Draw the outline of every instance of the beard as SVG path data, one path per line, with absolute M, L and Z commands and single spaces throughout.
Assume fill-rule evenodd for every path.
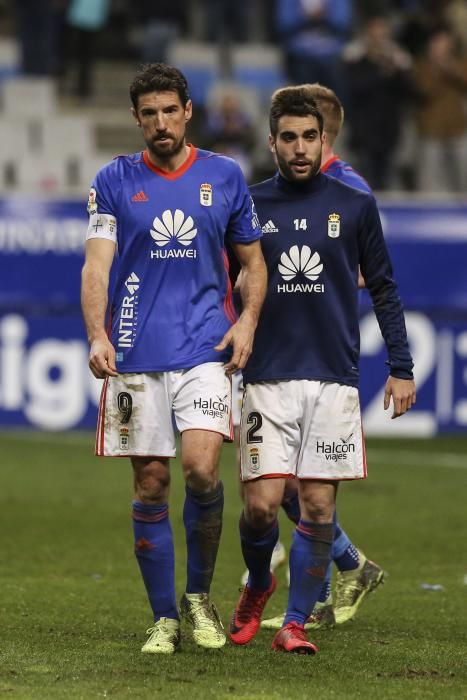
M 146 141 L 148 149 L 155 158 L 162 161 L 171 159 L 174 156 L 179 154 L 185 146 L 185 136 L 183 136 L 178 141 L 172 138 L 166 141 L 158 141 L 156 138 Z
M 319 172 L 321 165 L 321 149 L 315 160 L 309 159 L 304 159 L 309 167 L 309 169 L 304 173 L 298 173 L 294 170 L 292 162 L 287 160 L 276 152 L 276 158 L 279 169 L 285 179 L 292 182 L 306 182 L 314 177 Z

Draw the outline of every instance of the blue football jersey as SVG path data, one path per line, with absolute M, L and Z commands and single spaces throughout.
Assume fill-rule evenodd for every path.
M 366 180 L 357 172 L 353 169 L 351 165 L 341 160 L 338 156 L 334 156 L 321 166 L 321 172 L 357 189 L 371 193 L 373 192 Z
M 402 307 L 394 280 L 374 197 L 320 173 L 306 183 L 291 183 L 278 174 L 273 178 L 250 188 L 264 235 L 261 243 L 268 270 L 268 290 L 254 339 L 253 351 L 244 371 L 244 382 L 296 379 L 313 379 L 358 386 L 359 366 L 358 266 L 360 266 L 373 299 L 375 312 L 388 350 L 388 361 L 391 375 L 402 378 L 411 378 L 413 365 L 408 346 Z
M 231 351 L 217 352 L 213 349 L 237 318 L 232 302 L 225 243 L 247 244 L 262 237 L 250 194 L 239 166 L 229 158 L 190 146 L 190 158 L 175 172 L 162 171 L 151 163 L 146 152 L 116 158 L 99 171 L 92 186 L 90 229 L 96 228 L 95 236 L 99 237 L 98 227 L 105 221 L 115 227 L 117 244 L 116 276 L 111 307 L 111 341 L 116 350 L 118 371 L 123 372 L 166 371 L 192 367 L 205 362 L 228 360 Z

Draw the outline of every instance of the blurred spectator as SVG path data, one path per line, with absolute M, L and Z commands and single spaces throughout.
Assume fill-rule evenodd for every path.
M 413 97 L 414 91 L 411 70 L 411 57 L 392 40 L 390 22 L 386 14 L 367 18 L 360 36 L 345 49 L 348 96 L 347 104 L 350 130 L 350 145 L 358 162 L 358 169 L 373 189 L 380 190 L 389 186 L 396 149 L 399 141 L 404 111 L 408 98 Z
M 23 74 L 40 76 L 55 75 L 58 71 L 60 58 L 59 39 L 62 17 L 69 0 L 15 0 L 12 4 L 16 23 L 17 34 L 20 46 L 21 63 L 20 67 Z
M 98 34 L 106 25 L 109 17 L 110 5 L 110 0 L 70 0 L 65 19 L 66 27 L 63 51 L 63 61 L 62 74 L 71 69 L 75 76 L 72 92 L 81 98 L 89 98 L 93 92 L 93 75 L 96 56 L 96 41 Z
M 466 0 L 451 0 L 448 4 L 445 10 L 445 18 L 455 35 L 459 43 L 461 49 L 464 54 L 467 54 L 467 4 Z
M 237 0 L 205 0 L 203 3 L 205 9 L 204 14 L 205 38 L 208 42 L 215 43 L 220 43 L 224 41 L 245 42 L 248 38 L 248 14 L 249 10 L 248 3 Z
M 208 118 L 204 141 L 208 149 L 216 151 L 235 159 L 239 164 L 246 178 L 250 179 L 252 172 L 252 152 L 255 145 L 256 128 L 251 114 L 247 112 L 243 105 L 239 95 L 233 88 L 220 93 L 218 101 L 212 105 L 208 111 Z
M 328 86 L 342 96 L 344 89 L 340 56 L 343 46 L 351 31 L 353 14 L 353 0 L 276 0 L 276 22 L 278 36 L 282 42 L 288 77 L 291 82 L 297 84 L 312 82 L 319 82 Z
M 133 14 L 142 29 L 142 35 L 140 39 L 140 58 L 144 63 L 163 62 L 168 62 L 168 53 L 172 44 L 178 37 L 181 31 L 185 29 L 187 20 L 187 0 L 138 0 L 131 5 Z
M 432 26 L 434 15 L 424 9 L 418 8 L 412 11 L 405 11 L 400 17 L 400 26 L 398 32 L 398 38 L 402 46 L 414 57 L 420 55 L 424 49 L 430 31 Z
M 465 179 L 467 151 L 467 143 L 465 101 L 467 94 L 467 58 L 456 55 L 454 35 L 447 25 L 440 25 L 433 31 L 424 54 L 416 63 L 414 72 L 420 100 L 415 111 L 415 116 L 419 137 L 419 158 L 418 185 L 420 189 L 432 191 L 460 191 L 466 183 Z

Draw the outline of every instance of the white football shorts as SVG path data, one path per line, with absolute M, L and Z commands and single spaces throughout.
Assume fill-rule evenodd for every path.
M 232 375 L 232 420 L 234 427 L 239 427 L 241 419 L 241 410 L 242 406 L 244 389 L 242 372 L 239 371 Z
M 247 481 L 259 478 L 290 477 L 331 480 L 361 479 L 366 477 L 366 461 L 358 389 L 334 383 L 309 380 L 289 380 L 264 382 L 246 385 L 243 401 L 240 436 L 241 460 L 241 480 Z
M 173 418 L 179 431 L 198 429 L 219 433 L 229 440 L 233 440 L 233 428 L 231 420 L 231 382 L 221 362 L 210 362 L 185 370 L 149 373 L 123 373 L 116 377 L 108 377 L 104 382 L 100 402 L 96 438 L 96 456 L 130 456 L 175 457 L 176 451 Z

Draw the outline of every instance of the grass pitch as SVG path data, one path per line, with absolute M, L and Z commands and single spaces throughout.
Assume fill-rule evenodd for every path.
M 0 698 L 181 698 L 200 699 L 373 698 L 467 698 L 467 438 L 391 441 L 368 440 L 369 477 L 365 482 L 342 484 L 338 500 L 340 521 L 355 543 L 389 572 L 387 583 L 367 598 L 353 622 L 310 636 L 321 649 L 315 658 L 271 653 L 271 633 L 262 630 L 247 648 L 236 648 L 229 644 L 222 651 L 204 652 L 185 637 L 181 652 L 172 657 L 149 657 L 139 652 L 152 619 L 133 553 L 130 515 L 131 475 L 127 460 L 96 459 L 92 455 L 92 434 L 51 435 L 27 433 L 1 434 L 0 509 L 2 544 L 0 551 Z M 242 567 L 237 524 L 240 510 L 233 447 L 226 446 L 221 469 L 226 491 L 225 519 L 213 595 L 226 625 L 237 598 Z M 181 511 L 183 486 L 178 462 L 174 462 L 171 516 L 176 539 L 178 595 L 183 591 L 185 559 Z M 279 588 L 266 609 L 267 617 L 282 611 L 287 597 L 284 571 L 278 570 Z M 281 517 L 281 538 L 288 546 L 292 527 Z M 421 589 L 423 583 L 442 585 L 443 591 Z

